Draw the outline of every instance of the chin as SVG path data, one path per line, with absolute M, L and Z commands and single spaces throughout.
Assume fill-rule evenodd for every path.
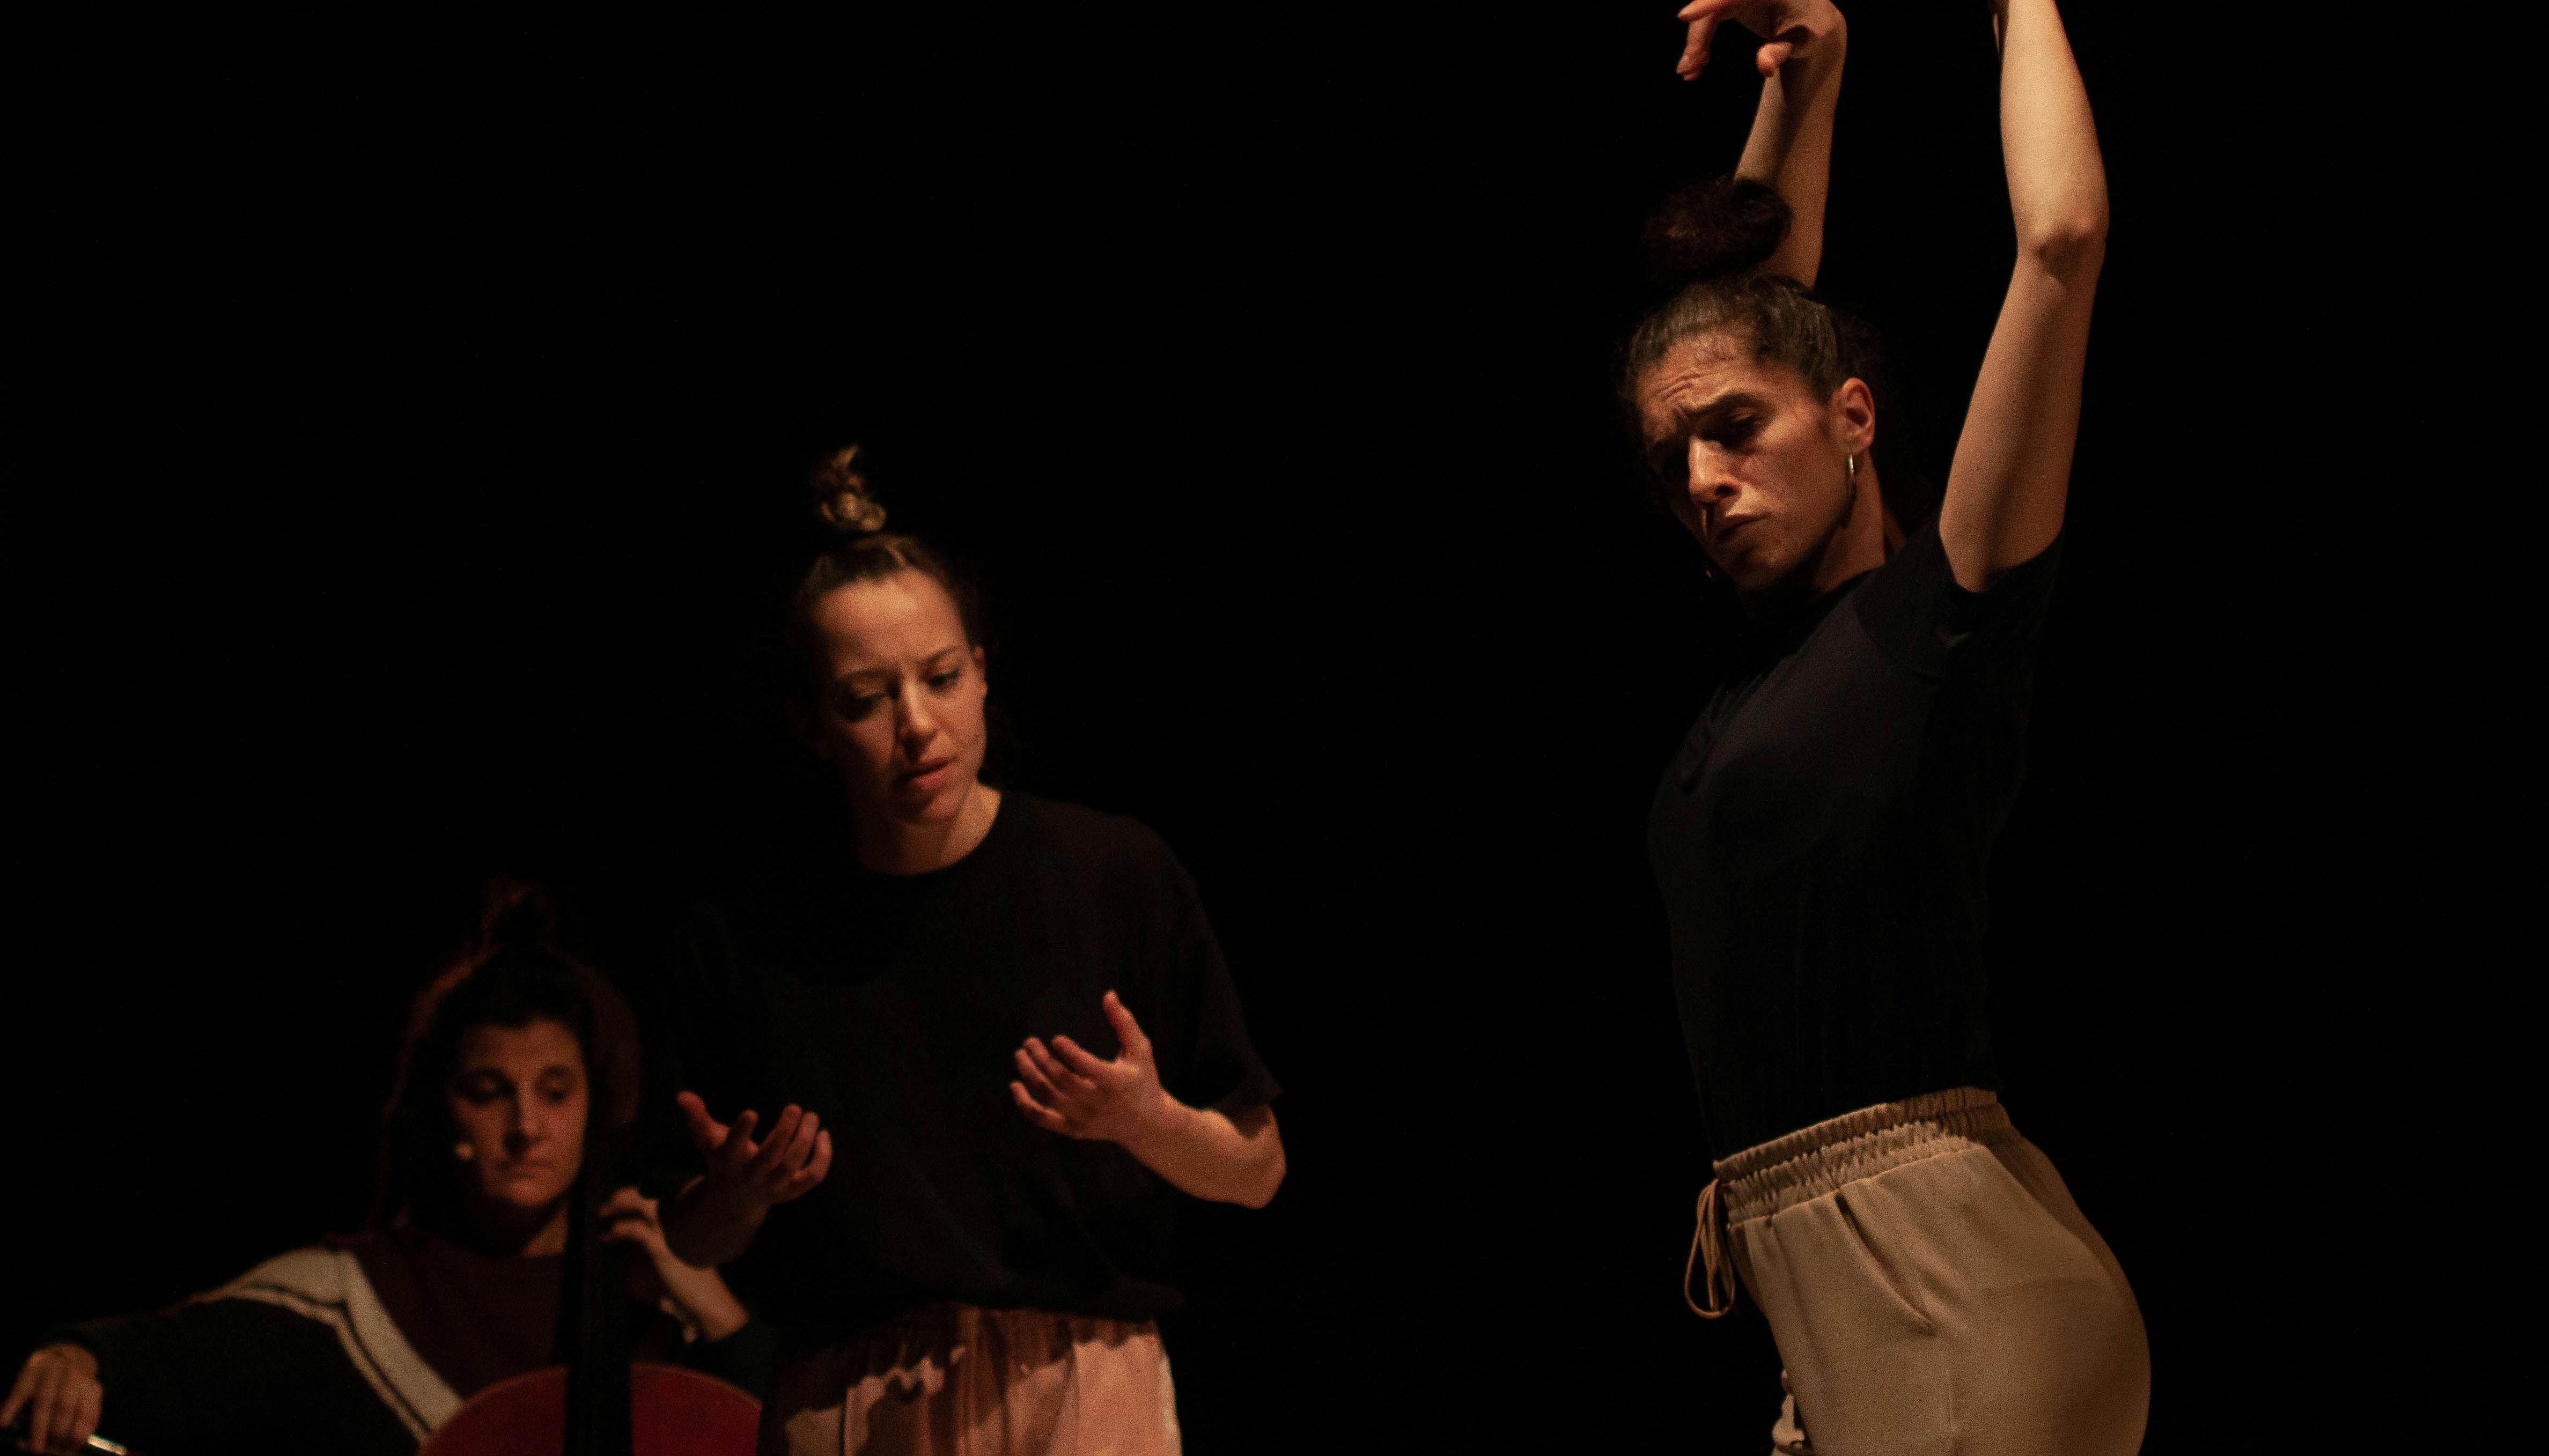
M 895 802 L 895 816 L 909 825 L 943 825 L 961 814 L 974 782 L 970 778 L 950 782 L 921 799 L 897 793 Z

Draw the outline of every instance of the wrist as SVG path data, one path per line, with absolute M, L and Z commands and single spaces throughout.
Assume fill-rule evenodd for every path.
M 1793 51 L 1787 64 L 1826 67 L 1839 62 L 1846 48 L 1847 25 L 1844 17 L 1834 7 L 1825 4 L 1804 23 L 1809 38 Z
M 1163 1088 L 1158 1091 L 1157 1098 L 1138 1114 L 1119 1142 L 1138 1158 L 1146 1162 L 1186 1140 L 1196 1113 L 1170 1095 Z
M 725 1338 L 748 1321 L 749 1316 L 715 1272 L 681 1264 L 677 1269 L 659 1269 L 668 1293 L 705 1339 L 713 1341 Z

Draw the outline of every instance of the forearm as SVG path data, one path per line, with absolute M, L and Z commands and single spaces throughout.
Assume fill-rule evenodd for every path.
M 767 1217 L 768 1205 L 747 1199 L 715 1196 L 705 1178 L 695 1178 L 677 1194 L 663 1203 L 660 1216 L 666 1244 L 679 1260 L 704 1270 L 729 1262 L 743 1253 Z
M 2108 218 L 2106 179 L 2087 94 L 2053 0 L 2000 0 L 1995 18 L 2003 54 L 2000 89 L 2004 154 L 2022 264 L 2035 264 L 2064 277 L 2094 276 L 2102 257 Z
M 1773 187 L 1787 204 L 1791 214 L 1791 230 L 1764 267 L 1812 286 L 1819 272 L 1835 117 L 1846 46 L 1846 23 L 1836 9 L 1823 8 L 1830 23 L 1764 80 L 1753 124 L 1736 175 Z
M 1134 1136 L 1120 1140 L 1125 1149 L 1169 1183 L 1195 1197 L 1259 1208 L 1271 1201 L 1285 1174 L 1285 1156 L 1271 1108 L 1246 1109 L 1235 1118 L 1213 1110 L 1190 1108 L 1162 1093 L 1163 1111 Z
M 721 1340 L 748 1323 L 749 1315 L 715 1270 L 676 1263 L 673 1267 L 659 1267 L 658 1273 L 669 1295 L 708 1341 Z

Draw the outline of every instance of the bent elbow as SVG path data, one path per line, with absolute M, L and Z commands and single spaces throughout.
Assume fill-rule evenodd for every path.
M 2071 207 L 2030 225 L 2022 234 L 2022 253 L 2045 271 L 2063 279 L 2093 276 L 2101 265 L 2108 228 L 2108 216 L 2103 201 Z
M 1253 1209 L 1263 1209 L 1271 1203 L 1280 1187 L 1287 1170 L 1286 1160 L 1278 1144 L 1272 1163 L 1257 1188 L 1251 1190 L 1252 1196 L 1243 1200 L 1244 1206 Z

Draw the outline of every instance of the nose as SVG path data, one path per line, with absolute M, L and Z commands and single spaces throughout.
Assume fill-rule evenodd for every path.
M 1687 442 L 1687 462 L 1686 489 L 1692 505 L 1706 514 L 1735 495 L 1735 484 L 1725 455 L 1694 433 Z
M 546 1138 L 548 1131 L 548 1118 L 537 1098 L 518 1098 L 513 1101 L 506 1131 L 506 1144 L 509 1155 L 519 1156 Z
M 907 751 L 916 752 L 926 747 L 936 732 L 935 720 L 926 703 L 926 695 L 917 683 L 906 684 L 901 696 L 897 724 L 899 735 Z

